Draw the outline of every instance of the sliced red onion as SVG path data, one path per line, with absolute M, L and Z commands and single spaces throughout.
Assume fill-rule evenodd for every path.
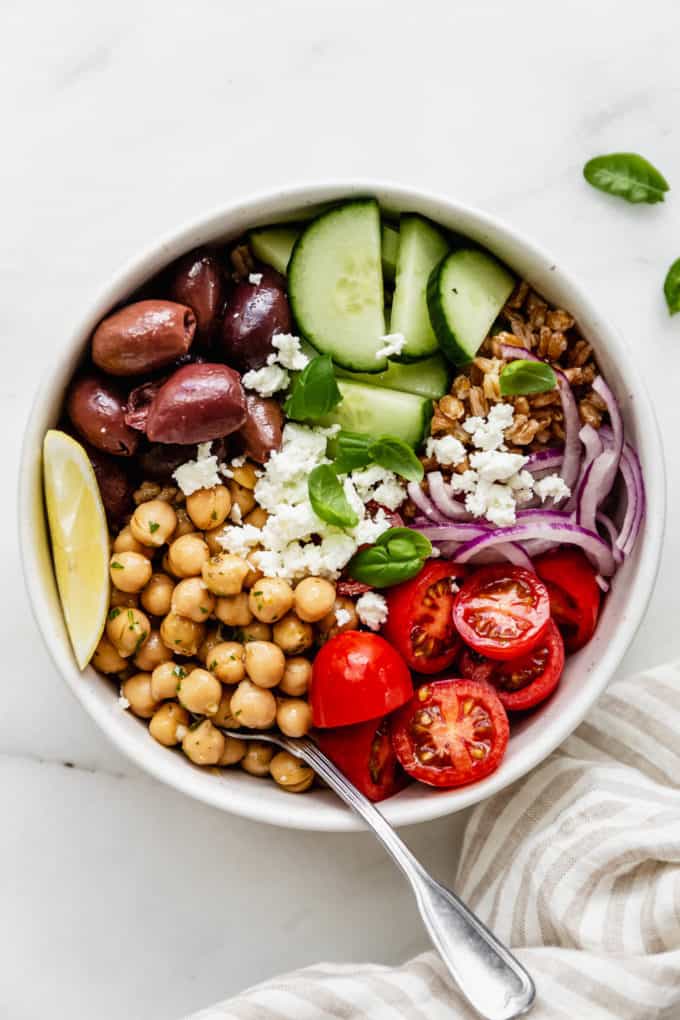
M 449 522 L 445 524 L 430 524 L 420 525 L 417 518 L 413 523 L 419 532 L 433 542 L 466 542 L 477 537 L 496 533 L 505 529 L 491 529 L 475 523 L 467 522 Z
M 410 499 L 429 520 L 444 524 L 448 522 L 448 518 L 435 508 L 432 502 L 420 487 L 417 482 L 410 482 L 407 487 L 407 492 Z
M 442 472 L 430 472 L 427 476 L 430 497 L 436 509 L 446 518 L 451 519 L 470 520 L 472 516 L 466 509 L 463 503 L 453 497 L 443 478 Z
M 640 462 L 636 451 L 626 442 L 620 462 L 620 468 L 627 494 L 625 515 L 616 544 L 625 557 L 630 554 L 636 541 L 641 525 L 645 510 L 646 497 Z
M 597 584 L 600 588 L 605 594 L 609 591 L 610 587 L 609 583 L 602 575 L 598 574 L 595 579 Z
M 553 447 L 534 452 L 529 454 L 524 469 L 528 471 L 535 476 L 544 473 L 553 472 L 560 468 L 563 462 L 564 456 L 564 451 L 563 447 Z
M 598 376 L 595 380 L 592 387 L 595 392 L 605 401 L 611 424 L 612 436 L 612 448 L 610 452 L 608 470 L 603 479 L 603 488 L 606 488 L 608 494 L 614 484 L 624 444 L 624 431 L 622 418 L 618 404 L 611 389 L 602 377 Z
M 596 522 L 607 534 L 614 558 L 616 563 L 620 565 L 624 558 L 623 554 L 617 545 L 618 535 L 618 530 L 611 518 L 598 510 L 596 517 Z

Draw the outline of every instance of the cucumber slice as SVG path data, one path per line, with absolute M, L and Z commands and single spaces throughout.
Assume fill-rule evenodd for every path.
M 512 291 L 515 281 L 509 271 L 489 253 L 475 249 L 462 249 L 449 254 L 433 269 L 428 283 L 427 296 L 430 318 L 443 352 L 454 365 L 464 364 L 474 357 Z
M 375 358 L 383 343 L 381 337 L 386 333 L 381 258 L 381 228 L 378 204 L 373 198 L 348 202 L 320 216 L 306 227 L 296 242 L 288 267 L 289 298 L 294 318 L 301 333 L 319 352 L 331 355 L 334 361 L 347 369 L 366 372 L 379 372 L 387 367 L 387 358 Z
M 252 251 L 257 259 L 272 267 L 281 274 L 285 275 L 292 250 L 301 231 L 300 227 L 293 224 L 288 225 L 278 225 L 256 229 L 249 232 L 248 239 Z
M 376 374 L 351 373 L 339 367 L 335 369 L 336 377 L 376 386 L 413 394 L 437 400 L 448 392 L 451 374 L 450 366 L 440 352 L 430 357 L 410 364 L 390 361 L 386 370 Z
M 381 249 L 383 276 L 385 280 L 391 283 L 395 280 L 400 237 L 398 229 L 384 222 L 381 229 Z
M 391 315 L 390 332 L 403 334 L 406 341 L 399 360 L 410 361 L 433 354 L 438 348 L 437 338 L 432 328 L 428 311 L 426 292 L 428 279 L 432 270 L 450 249 L 449 242 L 440 230 L 427 220 L 415 214 L 403 215 L 400 222 L 400 236 L 396 272 L 396 281 Z
M 342 378 L 337 381 L 343 397 L 341 402 L 333 411 L 317 423 L 324 425 L 339 424 L 345 430 L 373 436 L 389 434 L 395 436 L 416 447 L 423 438 L 432 413 L 432 401 L 428 398 L 407 393 L 355 382 Z

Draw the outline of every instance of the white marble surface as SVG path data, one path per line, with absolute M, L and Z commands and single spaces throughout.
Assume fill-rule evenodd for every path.
M 0 67 L 3 153 L 0 164 L 1 402 L 5 435 L 0 604 L 4 667 L 0 716 L 0 856 L 1 890 L 0 1017 L 21 1020 L 39 1017 L 171 1019 L 278 971 L 324 958 L 397 961 L 425 944 L 402 881 L 366 836 L 319 836 L 273 830 L 216 813 L 146 779 L 109 747 L 62 685 L 40 643 L 23 591 L 16 544 L 14 481 L 20 437 L 42 362 L 113 268 L 160 231 L 236 195 L 302 179 L 382 175 L 447 193 L 495 212 L 538 239 L 584 281 L 630 342 L 639 371 L 653 389 L 670 458 L 670 507 L 680 498 L 680 466 L 673 442 L 680 429 L 680 321 L 669 321 L 660 292 L 665 268 L 680 252 L 680 216 L 675 189 L 664 206 L 633 208 L 589 190 L 580 177 L 583 161 L 601 151 L 635 149 L 651 158 L 680 190 L 677 54 L 680 14 L 676 0 L 647 0 L 643 12 L 629 0 L 546 3 L 541 0 L 371 0 L 266 2 L 127 0 L 101 5 L 87 0 L 4 0 L 0 14 L 4 56 Z M 628 670 L 678 653 L 676 578 L 680 541 L 672 513 L 666 553 L 652 607 L 624 665 Z M 409 832 L 413 847 L 445 880 L 455 873 L 457 823 L 452 818 Z

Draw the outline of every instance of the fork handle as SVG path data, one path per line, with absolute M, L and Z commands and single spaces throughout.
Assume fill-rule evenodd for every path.
M 473 1008 L 488 1020 L 511 1020 L 526 1013 L 533 1003 L 535 992 L 533 981 L 525 969 L 511 953 L 458 897 L 432 878 L 413 855 L 378 809 L 357 790 L 309 738 L 289 742 L 289 751 L 307 762 L 314 770 L 369 826 L 409 880 L 427 931 L 455 983 Z

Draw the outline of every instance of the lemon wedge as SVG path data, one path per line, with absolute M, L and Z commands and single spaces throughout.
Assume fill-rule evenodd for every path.
M 65 621 L 78 665 L 82 670 L 91 658 L 105 627 L 109 596 L 109 539 L 105 513 L 94 471 L 83 447 L 63 431 L 48 430 L 43 445 L 44 485 L 55 572 Z

